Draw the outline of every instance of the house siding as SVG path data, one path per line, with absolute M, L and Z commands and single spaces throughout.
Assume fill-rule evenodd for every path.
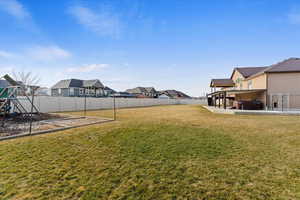
M 272 109 L 274 109 L 274 105 L 275 101 L 278 105 L 278 109 L 300 109 L 300 89 L 299 85 L 300 81 L 300 72 L 294 72 L 292 73 L 269 73 L 267 77 L 268 77 L 267 82 L 268 80 L 268 93 L 270 104 Z
M 249 89 L 266 89 L 267 87 L 267 75 L 265 74 L 264 74 L 248 79 L 248 80 L 244 82 L 247 82 L 247 87 L 250 80 L 251 82 L 252 80 L 252 88 L 246 88 Z
M 244 79 L 243 75 L 239 72 L 236 69 L 233 74 L 232 79 L 235 84 L 235 88 L 238 89 L 247 89 L 247 83 Z
M 269 73 L 268 76 L 268 92 L 269 94 L 273 93 L 292 94 L 299 94 L 300 96 L 300 89 L 299 85 L 300 81 L 300 73 Z

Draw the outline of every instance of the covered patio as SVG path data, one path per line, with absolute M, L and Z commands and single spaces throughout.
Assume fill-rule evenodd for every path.
M 222 90 L 213 92 L 207 95 L 208 99 L 208 105 L 220 108 L 226 109 L 230 107 L 231 109 L 233 106 L 233 102 L 236 101 L 250 101 L 257 100 L 261 101 L 264 105 L 265 108 L 266 106 L 267 99 L 266 94 L 266 89 L 262 89 L 240 90 L 233 89 L 231 90 Z

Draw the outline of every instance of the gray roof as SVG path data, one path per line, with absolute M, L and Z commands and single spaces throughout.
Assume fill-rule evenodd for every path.
M 265 71 L 266 73 L 271 72 L 300 72 L 300 58 L 290 58 L 276 64 L 272 65 L 267 69 Z
M 105 85 L 104 90 L 109 91 L 112 93 L 117 93 L 114 89 L 108 88 L 110 87 L 106 86 Z
M 210 86 L 213 87 L 233 87 L 235 85 L 232 79 L 212 79 L 211 82 Z
M 239 67 L 234 69 L 241 73 L 244 77 L 245 78 L 247 78 L 253 75 L 263 71 L 269 67 Z
M 104 88 L 104 85 L 97 79 L 93 80 L 83 80 L 83 87 L 93 87 L 100 88 Z
M 154 87 L 137 87 L 132 89 L 128 89 L 125 91 L 132 94 L 136 94 L 149 93 L 153 92 L 156 93 L 156 89 L 155 91 Z
M 161 93 L 159 94 L 164 94 L 170 97 L 171 98 L 191 98 L 191 97 L 180 91 L 174 90 L 164 90 L 159 92 Z
M 283 61 L 273 65 L 266 67 L 255 67 L 239 68 L 235 68 L 246 78 L 247 78 L 251 76 L 264 73 L 287 72 L 300 72 L 300 58 L 290 58 Z
M 145 90 L 150 93 L 150 92 L 154 92 L 155 94 L 156 91 L 154 87 L 145 87 Z
M 55 84 L 52 88 L 53 89 L 64 88 L 68 88 L 72 87 L 77 88 L 89 87 L 104 88 L 103 84 L 98 80 L 97 79 L 93 80 L 86 80 L 72 79 L 68 79 L 66 80 L 62 80 Z

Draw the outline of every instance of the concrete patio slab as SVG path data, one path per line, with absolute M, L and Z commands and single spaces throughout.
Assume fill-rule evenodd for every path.
M 243 115 L 289 115 L 300 116 L 300 111 L 298 110 L 281 111 L 265 110 L 243 110 L 229 109 L 225 109 L 216 107 L 208 106 L 202 106 L 211 112 L 213 113 L 222 114 L 226 114 Z

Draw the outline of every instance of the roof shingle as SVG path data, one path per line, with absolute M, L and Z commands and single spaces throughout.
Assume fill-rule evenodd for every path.
M 300 58 L 290 58 L 276 64 L 272 65 L 266 70 L 264 71 L 268 73 L 269 72 L 300 72 Z
M 68 79 L 66 80 L 62 80 L 55 84 L 52 88 L 52 89 L 63 88 L 68 88 L 73 87 L 75 88 L 90 87 L 104 88 L 103 84 L 98 80 L 97 79 L 93 80 L 86 80 L 72 79 Z
M 232 79 L 212 79 L 211 82 L 211 87 L 233 87 L 235 85 Z
M 244 77 L 245 78 L 247 78 L 262 71 L 263 71 L 269 67 L 239 67 L 234 69 L 241 73 Z

